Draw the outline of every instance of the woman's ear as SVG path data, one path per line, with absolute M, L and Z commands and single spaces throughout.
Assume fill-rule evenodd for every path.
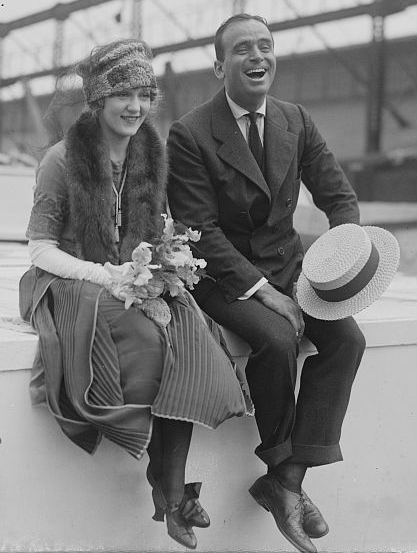
M 217 78 L 221 80 L 223 80 L 224 79 L 223 62 L 219 60 L 215 60 L 214 63 L 214 72 Z

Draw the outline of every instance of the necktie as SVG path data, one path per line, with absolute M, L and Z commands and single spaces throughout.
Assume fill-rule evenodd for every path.
M 248 138 L 248 144 L 251 151 L 255 159 L 261 170 L 263 170 L 263 165 L 264 153 L 262 143 L 259 134 L 256 122 L 258 115 L 256 112 L 251 112 L 247 114 L 250 120 L 250 124 Z

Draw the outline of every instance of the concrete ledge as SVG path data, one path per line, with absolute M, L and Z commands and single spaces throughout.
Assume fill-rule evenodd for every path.
M 0 319 L 0 371 L 4 371 L 30 369 L 32 365 L 36 350 L 38 340 L 37 336 L 32 330 L 30 326 L 19 319 L 3 319 Z
M 103 440 L 95 456 L 90 456 L 72 444 L 63 434 L 47 410 L 30 404 L 28 386 L 37 337 L 16 319 L 3 319 L 0 331 L 0 481 L 1 553 L 52 552 L 173 552 L 184 550 L 167 536 L 165 525 L 151 520 L 153 510 L 150 489 L 145 477 L 146 459 L 138 462 L 107 440 Z M 309 470 L 304 487 L 326 516 L 331 529 L 329 534 L 315 543 L 321 552 L 416 552 L 415 519 L 417 500 L 413 491 L 417 477 L 417 464 L 412 462 L 417 456 L 417 411 L 415 407 L 415 390 L 417 347 L 417 317 L 386 317 L 380 320 L 368 311 L 359 321 L 369 343 L 354 388 L 341 440 L 345 462 Z M 259 441 L 253 416 L 228 420 L 215 431 L 195 426 L 187 471 L 187 481 L 203 480 L 201 500 L 213 520 L 209 529 L 196 529 L 200 552 L 267 552 L 282 553 L 294 550 L 279 533 L 271 516 L 254 502 L 246 490 L 264 471 L 264 466 L 253 453 Z M 229 345 L 240 367 L 244 366 L 248 348 L 242 341 L 226 332 Z M 299 363 L 314 350 L 310 342 L 303 341 Z
M 31 368 L 37 345 L 37 337 L 29 325 L 18 318 L 0 318 L 0 371 L 18 370 Z M 398 317 L 378 319 L 372 319 L 360 315 L 357 319 L 366 339 L 368 348 L 379 347 L 387 347 L 417 344 L 417 317 L 410 316 L 402 318 Z M 226 329 L 223 329 L 229 349 L 233 356 L 239 358 L 246 358 L 250 351 L 248 345 L 236 335 Z M 314 351 L 312 344 L 304 338 L 301 343 L 300 354 Z

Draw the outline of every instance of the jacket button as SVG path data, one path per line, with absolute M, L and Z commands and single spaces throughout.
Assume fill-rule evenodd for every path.
M 285 207 L 291 207 L 292 203 L 292 199 L 290 198 L 289 197 L 286 201 L 285 205 L 287 206 Z
M 285 252 L 283 247 L 279 247 L 277 250 L 279 255 L 282 256 L 284 256 Z

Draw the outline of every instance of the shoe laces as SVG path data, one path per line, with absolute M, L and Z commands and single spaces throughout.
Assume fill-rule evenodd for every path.
M 310 513 L 308 514 L 312 514 L 316 509 L 314 509 L 314 506 L 310 499 L 307 497 L 303 491 L 301 494 L 301 499 L 303 503 L 304 507 L 304 512 L 308 511 Z
M 291 518 L 296 519 L 300 519 L 302 522 L 304 515 L 304 504 L 302 498 L 303 497 L 300 497 L 294 507 L 294 509 L 292 512 Z
M 303 499 L 303 495 L 301 493 L 301 495 L 295 506 L 295 509 L 299 509 L 301 510 L 301 514 L 304 514 L 305 507 L 305 503 Z

